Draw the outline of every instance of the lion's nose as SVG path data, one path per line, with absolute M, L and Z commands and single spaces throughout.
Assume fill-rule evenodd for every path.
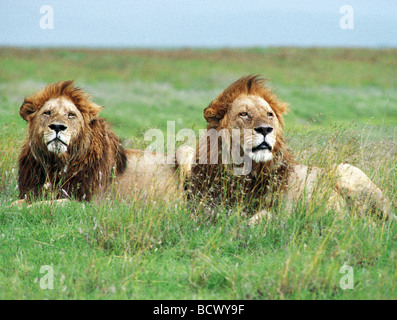
M 50 127 L 49 128 L 53 130 L 57 133 L 61 131 L 63 131 L 67 129 L 67 126 L 66 126 L 62 124 L 52 124 L 48 126 Z
M 267 126 L 261 126 L 254 128 L 255 131 L 264 135 L 265 137 L 269 132 L 270 134 L 273 130 L 273 127 Z

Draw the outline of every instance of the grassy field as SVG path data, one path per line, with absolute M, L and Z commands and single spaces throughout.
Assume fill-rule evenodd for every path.
M 397 299 L 397 226 L 371 216 L 358 217 L 354 208 L 343 217 L 324 209 L 325 201 L 296 204 L 292 212 L 286 212 L 283 202 L 275 210 L 275 219 L 250 228 L 238 209 L 226 215 L 220 207 L 215 220 L 199 214 L 193 217 L 188 205 L 126 203 L 70 203 L 64 207 L 45 206 L 20 210 L 8 207 L 17 197 L 16 173 L 18 152 L 26 132 L 26 125 L 18 114 L 23 98 L 51 82 L 73 79 L 94 97 L 94 101 L 105 106 L 102 115 L 112 123 L 113 128 L 128 146 L 143 148 L 148 144 L 143 139 L 144 132 L 151 127 L 166 131 L 168 121 L 175 121 L 177 130 L 184 128 L 200 129 L 206 126 L 201 112 L 225 87 L 243 75 L 260 74 L 269 80 L 269 84 L 282 99 L 290 102 L 291 110 L 286 117 L 286 135 L 288 143 L 301 163 L 327 167 L 333 163 L 346 162 L 359 167 L 380 187 L 391 200 L 396 215 L 397 207 L 397 50 L 262 48 L 225 50 L 187 49 L 172 51 L 132 50 L 82 50 L 56 49 L 52 50 L 0 48 L 0 299 L 378 299 Z M 346 263 L 354 270 L 354 288 L 343 290 L 340 285 L 343 274 L 340 269 Z M 42 279 L 41 266 L 53 267 L 54 289 L 40 289 Z

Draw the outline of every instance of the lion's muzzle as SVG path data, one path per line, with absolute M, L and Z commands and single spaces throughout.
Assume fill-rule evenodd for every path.
M 267 141 L 266 136 L 271 133 L 273 132 L 273 127 L 269 126 L 259 126 L 253 129 L 255 130 L 255 131 L 263 136 L 263 141 L 259 144 L 252 148 L 252 152 L 255 152 L 261 150 L 267 150 L 272 151 L 272 145 Z
M 67 151 L 68 141 L 69 143 L 70 138 L 68 134 L 66 134 L 67 126 L 63 124 L 55 123 L 53 123 L 47 127 L 50 129 L 49 135 L 48 133 L 46 137 L 47 143 L 47 148 L 50 152 L 57 153 L 63 153 Z
M 266 140 L 265 139 L 262 143 L 252 149 L 252 152 L 255 152 L 261 150 L 267 150 L 272 151 L 272 148 Z

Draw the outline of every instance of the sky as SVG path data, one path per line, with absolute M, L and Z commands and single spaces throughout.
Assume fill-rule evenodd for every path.
M 0 46 L 47 47 L 132 47 L 161 48 L 190 47 L 256 47 L 279 46 L 326 46 L 357 47 L 397 47 L 397 0 L 391 0 L 254 0 L 115 0 L 111 1 L 99 0 L 0 0 Z M 347 21 L 346 11 L 340 11 L 343 5 L 349 5 L 353 12 Z M 341 20 L 349 23 L 350 29 L 341 28 Z M 44 6 L 51 6 L 52 18 L 48 16 L 49 12 Z

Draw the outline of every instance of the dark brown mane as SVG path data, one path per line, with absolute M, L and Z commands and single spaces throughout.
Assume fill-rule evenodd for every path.
M 94 194 L 98 194 L 110 184 L 115 176 L 122 174 L 125 170 L 127 165 L 127 159 L 125 151 L 116 135 L 112 132 L 105 120 L 96 116 L 101 108 L 89 100 L 89 96 L 80 89 L 73 87 L 73 82 L 66 81 L 49 85 L 37 93 L 25 99 L 20 112 L 22 117 L 29 122 L 29 134 L 22 148 L 19 158 L 19 165 L 18 182 L 20 194 L 20 199 L 36 197 L 44 197 L 48 195 L 52 198 L 72 198 L 78 200 L 90 200 Z M 57 98 L 63 96 L 68 97 L 75 104 L 82 114 L 85 120 L 85 126 L 76 142 L 71 145 L 67 155 L 63 157 L 58 157 L 40 149 L 35 130 L 34 113 L 41 108 L 48 99 Z

